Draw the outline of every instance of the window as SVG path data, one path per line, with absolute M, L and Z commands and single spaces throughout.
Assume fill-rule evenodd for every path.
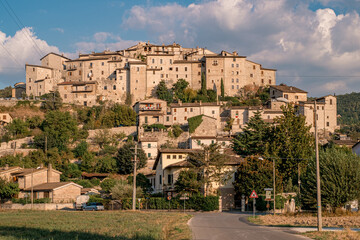
M 38 86 L 41 88 L 39 89 L 42 89 L 42 85 Z
M 221 73 L 223 73 L 223 69 L 221 69 Z
M 185 108 L 184 111 L 187 112 L 187 108 Z
M 176 117 L 174 117 L 174 121 L 176 121 Z
M 122 76 L 120 76 L 120 80 L 122 80 Z
M 172 64 L 172 59 L 169 60 L 170 64 Z
M 33 79 L 29 78 L 29 82 L 33 81 L 31 80 Z
M 232 83 L 234 83 L 234 79 L 232 79 Z
M 149 148 L 151 148 L 151 144 L 149 142 L 148 147 Z
M 178 71 L 178 67 L 176 67 L 175 69 L 176 73 Z
M 239 89 L 239 85 L 237 85 L 237 89 Z
M 236 60 L 236 58 L 233 58 L 234 63 Z
M 159 175 L 159 184 L 162 184 L 162 177 L 163 176 Z
M 256 66 L 254 64 L 253 67 L 254 71 L 256 68 Z
M 234 85 L 232 85 L 232 89 L 234 89 Z
M 234 68 L 234 66 L 236 65 L 232 64 L 232 68 Z
M 269 84 L 271 84 L 271 80 L 269 80 Z
M 87 106 L 87 101 L 84 101 L 84 106 Z
M 149 159 L 151 157 L 151 153 L 149 153 L 147 155 Z
M 162 58 L 161 60 L 160 58 L 160 64 L 164 63 L 163 62 Z
M 107 90 L 107 86 L 104 86 L 104 90 Z
M 171 67 L 170 66 L 169 71 L 172 71 L 174 69 Z
M 330 105 L 332 105 L 332 99 L 330 99 Z
M 116 90 L 116 85 L 113 85 L 113 90 Z
M 169 121 L 169 116 L 167 116 L 166 119 L 166 121 Z
M 35 68 L 33 68 L 33 73 L 35 70 Z
M 261 79 L 261 83 L 264 84 L 264 79 Z
M 322 106 L 322 110 L 324 110 L 324 106 Z
M 250 74 L 250 77 L 253 77 L 253 74 Z
M 80 69 L 79 71 L 79 75 L 82 75 L 82 71 Z
M 183 159 L 181 158 L 184 156 L 180 155 L 178 157 L 179 159 Z
M 152 63 L 154 64 L 155 63 L 155 59 L 152 59 Z
M 175 113 L 177 109 L 174 109 L 174 111 Z
M 328 123 L 327 121 L 326 126 L 329 127 L 329 122 Z
M 101 65 L 104 66 L 104 62 L 102 62 Z
M 201 74 L 201 72 L 198 72 L 199 77 Z
M 177 159 L 177 155 L 172 155 L 172 159 Z
M 239 64 L 236 64 L 236 67 L 239 67 Z
M 187 71 L 187 67 L 185 67 L 185 71 Z
M 68 72 L 68 76 L 72 76 L 72 72 Z
M 236 83 L 239 83 L 239 79 L 236 79 Z
M 138 80 L 136 80 L 136 83 L 138 83 Z
M 190 112 L 193 112 L 193 108 L 190 108 Z
M 3 120 L 6 120 L 6 115 L 3 115 Z
M 215 114 L 215 111 L 213 109 L 212 114 Z
M 148 123 L 148 118 L 149 117 L 145 116 L 145 123 Z
M 208 73 L 210 73 L 210 69 L 208 69 Z
M 168 177 L 168 184 L 172 184 L 173 182 L 173 174 L 169 174 Z
M 184 118 L 185 122 L 187 119 L 186 115 Z
M 104 75 L 104 71 L 101 71 L 101 75 Z
M 84 94 L 84 98 L 87 98 L 87 94 Z
M 161 78 L 165 77 L 164 76 L 164 74 L 161 74 Z
M 169 155 L 167 155 L 167 159 L 170 159 L 172 157 Z
M 214 144 L 214 140 L 211 140 L 211 144 Z
M 67 98 L 67 94 L 64 94 L 64 98 L 66 99 Z
M 90 63 L 90 68 L 94 67 L 93 66 L 93 63 Z
M 141 71 L 140 70 L 139 66 L 138 68 L 137 66 L 137 72 Z
M 284 98 L 288 99 L 288 94 L 284 94 Z

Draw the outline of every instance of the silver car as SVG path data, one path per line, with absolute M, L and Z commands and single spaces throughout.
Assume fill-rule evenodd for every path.
M 92 203 L 89 203 L 83 204 L 82 209 L 84 211 L 103 211 L 104 209 L 104 207 L 102 203 L 90 202 Z

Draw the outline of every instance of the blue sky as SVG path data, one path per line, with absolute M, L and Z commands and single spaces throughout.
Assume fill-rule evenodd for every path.
M 313 96 L 360 91 L 360 69 L 358 65 L 360 58 L 360 0 L 232 0 L 164 1 L 143 0 L 133 1 L 100 1 L 96 0 L 56 1 L 0 0 L 0 88 L 25 79 L 24 68 L 25 63 L 39 64 L 40 55 L 33 42 L 45 53 L 52 51 L 75 57 L 79 52 L 102 51 L 106 48 L 116 50 L 128 47 L 140 41 L 150 41 L 158 44 L 177 42 L 186 47 L 204 47 L 217 52 L 222 50 L 235 51 L 251 60 L 259 62 L 265 67 L 278 69 L 277 83 L 285 83 L 297 86 L 308 91 Z M 18 25 L 10 15 L 12 9 L 21 21 Z

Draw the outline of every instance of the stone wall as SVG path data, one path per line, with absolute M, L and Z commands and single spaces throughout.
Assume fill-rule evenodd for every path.
M 59 210 L 74 209 L 74 204 L 72 203 L 57 203 L 59 204 L 53 203 L 46 203 L 42 204 L 33 204 L 33 210 Z M 31 204 L 24 204 L 26 205 L 18 204 L 0 204 L 0 209 L 9 209 L 26 210 L 30 210 L 31 208 Z

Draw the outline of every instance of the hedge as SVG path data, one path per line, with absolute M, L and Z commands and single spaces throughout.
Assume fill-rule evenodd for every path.
M 213 211 L 219 209 L 219 196 L 209 196 L 205 197 L 201 195 L 195 195 L 190 197 L 189 196 L 189 200 L 185 200 L 185 209 L 191 209 L 197 211 Z M 180 200 L 178 197 L 170 199 L 170 201 L 165 198 L 159 197 L 153 197 L 148 199 L 142 198 L 140 202 L 142 209 L 178 209 L 180 210 L 184 208 L 184 200 Z M 132 199 L 121 199 L 122 210 L 127 210 L 132 209 Z M 136 202 L 137 206 L 135 207 L 139 208 L 139 201 Z
M 26 205 L 24 204 L 29 204 L 31 203 L 31 199 L 29 198 L 13 198 L 12 201 L 12 203 L 16 203 Z M 51 199 L 49 198 L 43 198 L 39 199 L 34 199 L 33 202 L 34 204 L 47 203 L 51 203 Z
M 265 196 L 258 196 L 260 197 L 256 199 L 256 210 L 259 211 L 267 211 L 268 209 L 266 207 L 268 201 L 265 201 Z M 277 195 L 276 198 L 276 209 L 283 209 L 285 204 L 286 199 L 283 197 L 279 195 Z M 269 201 L 270 206 L 269 210 L 273 209 L 273 201 Z M 252 211 L 252 201 L 251 201 L 249 202 L 251 206 L 249 206 Z

